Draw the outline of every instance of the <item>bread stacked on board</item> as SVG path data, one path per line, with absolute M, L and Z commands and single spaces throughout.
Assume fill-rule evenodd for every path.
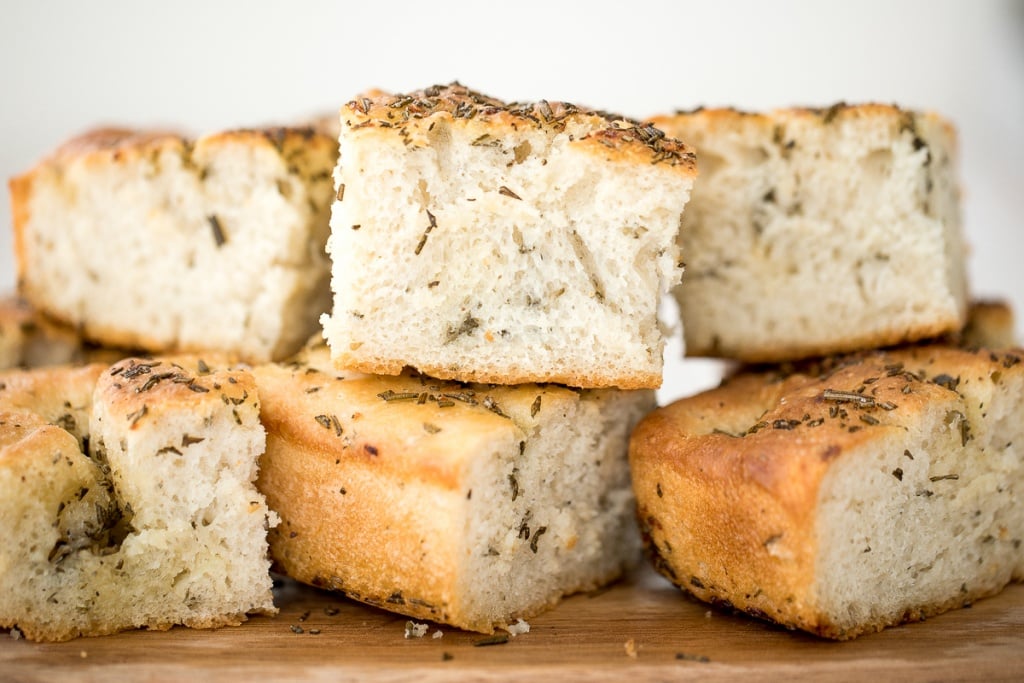
M 404 615 L 477 631 L 511 630 L 569 594 L 609 583 L 635 562 L 642 541 L 659 572 L 696 596 L 831 638 L 846 638 L 969 603 L 1024 577 L 1021 438 L 1024 352 L 1012 349 L 1012 314 L 998 303 L 967 308 L 952 128 L 939 118 L 876 105 L 752 114 L 705 110 L 639 122 L 558 102 L 506 103 L 454 83 L 400 95 L 372 92 L 344 104 L 332 135 L 309 129 L 245 130 L 191 140 L 172 134 L 102 129 L 75 140 L 11 184 L 20 301 L 0 309 L 0 362 L 5 366 L 65 365 L 0 375 L 0 523 L 14 535 L 0 555 L 0 624 L 42 641 L 136 628 L 215 627 L 273 611 L 269 569 Z M 743 369 L 712 391 L 655 410 L 666 331 L 657 310 L 669 292 L 678 301 L 688 353 L 777 365 Z M 209 354 L 124 359 L 120 348 Z
M 1010 581 L 1024 580 L 1024 514 L 1017 498 L 1023 486 L 1024 350 L 1012 348 L 1012 312 L 1000 304 L 976 305 L 968 325 L 952 126 L 936 117 L 885 106 L 838 106 L 823 110 L 794 109 L 762 114 L 704 110 L 654 119 L 664 129 L 693 143 L 703 169 L 679 234 L 688 270 L 676 292 L 689 353 L 777 364 L 742 368 L 716 389 L 677 401 L 646 416 L 631 437 L 630 460 L 645 547 L 656 568 L 689 594 L 825 637 L 844 640 L 906 621 L 920 620 L 997 592 Z
M 0 627 L 16 628 L 29 639 L 56 641 L 87 635 L 102 635 L 132 628 L 166 629 L 176 624 L 205 628 L 242 623 L 250 613 L 274 614 L 265 531 L 275 519 L 254 484 L 258 457 L 265 447 L 256 388 L 251 373 L 214 367 L 196 358 L 127 360 L 118 363 L 5 372 L 0 377 L 0 517 L 8 536 L 0 548 Z
M 317 328 L 318 316 L 329 308 L 329 261 L 324 253 L 332 192 L 330 174 L 338 155 L 335 140 L 311 127 L 229 131 L 193 139 L 170 133 L 115 129 L 94 130 L 69 142 L 29 172 L 10 181 L 19 294 L 42 313 L 76 328 L 85 339 L 103 345 L 165 352 L 218 350 L 255 362 L 282 359 L 297 351 Z
M 91 366 L 106 388 L 69 402 L 84 414 L 41 418 L 53 438 L 85 445 L 67 456 L 74 468 L 54 468 L 47 449 L 21 449 L 9 469 L 52 495 L 25 518 L 24 533 L 37 549 L 30 559 L 10 557 L 0 580 L 33 588 L 0 608 L 0 617 L 34 639 L 58 639 L 137 626 L 216 625 L 272 608 L 258 567 L 250 562 L 235 578 L 253 599 L 233 603 L 221 586 L 227 559 L 193 548 L 234 524 L 237 543 L 268 548 L 275 567 L 296 579 L 411 616 L 478 631 L 512 630 L 565 595 L 602 586 L 637 562 L 640 547 L 626 453 L 630 430 L 653 406 L 661 380 L 664 334 L 657 307 L 682 274 L 676 234 L 696 171 L 692 151 L 651 126 L 561 103 L 508 104 L 454 84 L 403 95 L 369 94 L 344 106 L 340 120 L 340 147 L 312 130 L 241 131 L 198 139 L 128 131 L 99 131 L 72 142 L 12 184 L 19 291 L 40 315 L 72 325 L 85 340 L 161 353 L 182 350 L 225 353 L 251 363 L 251 374 L 211 380 L 154 364 Z M 260 451 L 258 486 L 269 502 L 232 489 L 219 504 L 192 505 L 208 479 L 236 470 L 255 477 L 253 450 Z M 326 214 L 330 198 L 334 301 L 322 331 L 327 340 L 290 355 L 330 306 Z M 180 397 L 218 406 L 218 421 L 202 433 L 188 425 Z M 133 596 L 124 614 L 79 593 L 112 588 Z M 12 337 L 11 365 L 25 363 L 26 337 Z M 43 608 L 38 591 L 62 590 L 60 606 Z M 250 419 L 257 406 L 267 441 L 257 443 Z M 100 506 L 63 499 L 88 487 Z M 260 527 L 238 523 L 230 505 L 240 504 Z M 165 568 L 147 580 L 137 563 L 147 559 Z M 75 528 L 63 534 L 58 518 L 73 508 Z M 76 433 L 93 407 L 93 433 Z M 201 571 L 181 565 L 199 551 Z M 266 537 L 262 530 L 280 515 L 280 525 Z M 19 508 L 0 512 L 0 521 L 22 514 Z M 216 462 L 238 448 L 230 467 Z M 187 465 L 201 452 L 198 475 Z M 180 478 L 198 477 L 190 492 Z M 175 530 L 160 536 L 153 524 Z
M 690 150 L 651 127 L 561 103 L 507 104 L 454 84 L 401 95 L 371 94 L 343 106 L 331 238 L 334 308 L 323 324 L 328 348 L 314 348 L 296 364 L 259 368 L 268 443 L 259 481 L 283 523 L 269 537 L 274 561 L 288 576 L 411 616 L 484 632 L 506 629 L 556 603 L 562 596 L 608 583 L 634 562 L 639 548 L 626 454 L 629 430 L 654 404 L 653 389 L 661 383 L 663 335 L 657 316 L 658 301 L 680 277 L 676 231 L 696 171 Z

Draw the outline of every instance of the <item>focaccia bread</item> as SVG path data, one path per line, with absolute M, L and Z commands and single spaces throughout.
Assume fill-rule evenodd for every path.
M 662 380 L 664 333 L 658 319 L 658 302 L 682 274 L 675 234 L 696 173 L 692 151 L 651 126 L 557 102 L 508 104 L 454 84 L 400 95 L 373 94 L 348 102 L 341 110 L 340 154 L 328 250 L 333 261 L 334 312 L 323 320 L 325 335 L 338 368 L 397 376 L 407 365 L 436 378 L 498 383 L 555 382 L 580 387 L 657 388 Z
M 74 329 L 57 323 L 42 315 L 24 300 L 14 296 L 0 297 L 0 369 L 22 368 L 26 369 L 65 364 L 82 364 L 94 362 L 111 363 L 131 355 L 129 351 L 96 346 L 85 342 Z
M 962 330 L 953 336 L 953 341 L 964 347 L 983 347 L 993 349 L 1009 348 L 1017 345 L 1014 311 L 1007 301 L 991 299 L 972 301 L 969 307 L 967 322 Z
M 268 535 L 276 569 L 301 582 L 343 592 L 354 599 L 409 616 L 490 634 L 551 607 L 567 594 L 595 588 L 614 580 L 641 557 L 626 456 L 629 430 L 654 404 L 653 391 L 575 390 L 553 385 L 488 386 L 447 382 L 420 376 L 337 375 L 326 348 L 321 344 L 293 363 L 255 367 L 268 441 L 257 484 L 282 522 Z
M 318 326 L 319 315 L 330 308 L 329 261 L 325 253 L 332 189 L 330 175 L 337 158 L 337 141 L 311 128 L 228 131 L 192 140 L 173 133 L 113 129 L 95 130 L 69 142 L 27 173 L 10 181 L 19 293 L 42 312 L 79 330 L 85 338 L 100 344 L 155 352 L 211 350 L 234 353 L 255 363 L 286 357 L 297 351 Z
M 730 358 L 748 362 L 774 362 L 886 346 L 954 333 L 964 326 L 968 293 L 960 213 L 955 130 L 940 117 L 884 105 L 837 105 L 827 109 L 787 109 L 762 113 L 707 109 L 652 118 L 650 123 L 694 146 L 702 172 L 678 232 L 686 271 L 674 294 L 679 306 L 687 355 Z
M 630 458 L 644 543 L 657 570 L 696 597 L 830 638 L 847 639 L 903 622 L 920 620 L 998 592 L 1010 582 L 1024 580 L 1024 509 L 1018 500 L 1024 484 L 1024 351 L 969 351 L 941 345 L 924 345 L 891 352 L 868 352 L 789 374 L 777 371 L 739 373 L 718 388 L 661 408 L 643 420 L 632 435 Z
M 239 370 L 212 369 L 201 360 L 124 360 L 112 366 L 95 364 L 76 369 L 65 367 L 0 373 L 0 524 L 7 534 L 0 548 L 0 627 L 18 629 L 27 639 L 59 641 L 135 628 L 166 629 L 178 623 L 199 629 L 239 624 L 251 613 L 274 614 L 266 531 L 274 518 L 254 485 L 258 458 L 265 444 L 253 375 Z

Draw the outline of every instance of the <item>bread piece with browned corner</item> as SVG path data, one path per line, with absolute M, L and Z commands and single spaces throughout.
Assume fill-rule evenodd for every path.
M 648 125 L 558 102 L 506 103 L 454 84 L 398 95 L 373 94 L 348 102 L 341 110 L 340 155 L 328 250 L 333 261 L 334 312 L 324 319 L 324 330 L 338 368 L 396 376 L 408 365 L 427 375 L 446 379 L 497 383 L 554 382 L 586 388 L 657 388 L 662 382 L 664 331 L 658 317 L 659 302 L 682 274 L 675 234 L 696 173 L 694 156 L 686 146 Z
M 720 387 L 657 410 L 641 422 L 632 437 L 630 457 L 644 542 L 656 568 L 681 588 L 699 598 L 829 638 L 848 639 L 904 622 L 921 620 L 995 594 L 1011 582 L 1024 580 L 1024 510 L 1019 500 L 1024 481 L 1024 351 L 970 351 L 942 345 L 926 345 L 889 352 L 868 352 L 793 372 L 739 373 Z
M 557 385 L 470 385 L 418 376 L 339 375 L 322 344 L 292 363 L 255 367 L 268 441 L 257 484 L 282 522 L 268 535 L 276 568 L 300 582 L 342 592 L 357 600 L 412 617 L 486 633 L 517 628 L 519 622 L 550 608 L 568 594 L 596 588 L 614 580 L 641 558 L 626 456 L 629 430 L 654 404 L 653 391 L 573 390 Z
M 956 137 L 952 124 L 937 115 L 875 104 L 837 105 L 826 109 L 786 109 L 760 113 L 707 109 L 652 118 L 651 123 L 695 148 L 702 173 L 684 215 L 679 237 L 686 271 L 674 294 L 679 306 L 687 355 L 730 358 L 747 362 L 775 362 L 886 346 L 954 333 L 964 326 L 968 296 L 958 180 Z
M 125 350 L 98 346 L 85 342 L 75 329 L 56 322 L 41 314 L 25 301 L 16 296 L 0 297 L 0 369 L 22 368 L 27 369 L 65 364 L 78 365 L 95 362 L 108 364 L 135 354 Z
M 193 139 L 170 133 L 116 129 L 96 130 L 72 140 L 27 173 L 10 181 L 19 293 L 43 313 L 74 327 L 88 340 L 107 346 L 142 349 L 149 352 L 214 351 L 232 353 L 256 363 L 286 357 L 297 351 L 319 327 L 318 317 L 330 308 L 329 261 L 325 253 L 332 189 L 330 175 L 337 158 L 337 141 L 311 127 L 229 131 Z
M 258 396 L 252 375 L 240 370 L 212 369 L 201 360 L 127 360 L 111 366 L 95 364 L 76 369 L 62 367 L 0 374 L 0 523 L 8 535 L 0 548 L 0 626 L 37 641 L 61 641 L 137 628 L 167 629 L 178 623 L 199 629 L 239 624 L 251 613 L 274 614 L 266 532 L 274 518 L 253 482 L 266 437 L 259 420 Z

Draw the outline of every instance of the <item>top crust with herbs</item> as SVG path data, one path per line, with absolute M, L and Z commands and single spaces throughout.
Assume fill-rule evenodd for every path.
M 847 639 L 906 621 L 920 620 L 1000 591 L 1008 582 L 1024 580 L 1024 512 L 1016 499 L 1024 483 L 1024 366 L 1022 349 L 967 351 L 937 344 L 883 352 L 872 352 L 800 366 L 738 373 L 720 387 L 651 412 L 632 434 L 630 463 L 646 547 L 658 571 L 697 597 L 829 638 Z
M 106 345 L 154 352 L 215 351 L 234 353 L 253 362 L 285 357 L 295 352 L 316 329 L 318 316 L 329 307 L 329 262 L 324 252 L 332 190 L 329 176 L 337 157 L 336 140 L 312 128 L 236 129 L 193 139 L 174 132 L 106 128 L 90 131 L 65 143 L 30 171 L 10 181 L 19 294 L 46 315 L 78 329 L 87 340 Z
M 748 362 L 777 362 L 916 341 L 958 331 L 964 324 L 968 293 L 960 215 L 956 133 L 950 123 L 939 116 L 881 104 L 839 105 L 825 109 L 793 108 L 760 113 L 721 109 L 704 109 L 654 117 L 649 122 L 694 146 L 700 160 L 701 178 L 690 200 L 679 236 L 687 271 L 676 290 L 688 355 L 731 358 Z
M 353 100 L 342 108 L 341 156 L 335 175 L 337 194 L 328 249 L 333 261 L 334 312 L 324 318 L 325 335 L 339 368 L 394 375 L 407 366 L 439 378 L 493 383 L 556 382 L 583 387 L 654 388 L 661 384 L 663 333 L 656 314 L 660 296 L 678 282 L 681 270 L 674 236 L 696 172 L 694 153 L 652 126 L 558 102 L 507 104 L 452 83 L 398 96 L 376 93 Z

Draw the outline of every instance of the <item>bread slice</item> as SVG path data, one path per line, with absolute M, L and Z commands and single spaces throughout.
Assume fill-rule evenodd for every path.
M 770 371 L 738 373 L 721 387 L 656 410 L 638 426 L 631 440 L 630 457 L 644 542 L 657 570 L 694 596 L 829 638 L 847 639 L 905 621 L 916 621 L 997 593 L 1010 582 L 1024 580 L 1024 509 L 1018 501 L 1024 483 L 1024 351 L 972 351 L 935 345 L 857 355 L 791 374 Z
M 508 104 L 455 84 L 399 95 L 374 94 L 348 102 L 341 110 L 340 157 L 328 250 L 333 261 L 334 314 L 324 317 L 324 332 L 339 368 L 396 376 L 406 365 L 438 378 L 497 383 L 556 382 L 581 387 L 656 388 L 661 384 L 664 337 L 657 315 L 659 300 L 681 276 L 675 237 L 696 171 L 691 150 L 652 127 L 563 103 Z
M 967 295 L 964 247 L 960 221 L 956 139 L 952 126 L 940 117 L 884 105 L 837 105 L 827 109 L 787 109 L 758 114 L 718 109 L 654 117 L 650 123 L 695 147 L 701 170 L 679 234 L 686 274 L 674 293 L 679 306 L 687 355 L 731 358 L 748 362 L 781 361 L 884 346 L 957 332 L 965 322 Z
M 204 629 L 243 622 L 248 613 L 274 614 L 265 531 L 273 519 L 254 483 L 258 458 L 266 439 L 258 418 L 259 404 L 253 377 L 244 371 L 211 370 L 203 361 L 126 360 L 111 366 L 96 364 L 0 374 L 0 524 L 8 534 L 0 549 L 0 627 L 15 628 L 32 640 L 59 641 L 135 628 L 166 629 L 177 623 Z
M 332 192 L 330 174 L 337 157 L 337 141 L 312 129 L 233 130 L 192 140 L 170 133 L 113 129 L 95 130 L 71 141 L 27 173 L 10 181 L 19 293 L 42 312 L 79 329 L 85 338 L 101 344 L 157 352 L 214 350 L 235 353 L 254 362 L 291 356 L 317 328 L 319 315 L 330 308 L 329 261 L 324 251 Z
M 282 523 L 268 535 L 276 569 L 299 581 L 344 593 L 357 600 L 409 616 L 488 634 L 545 610 L 570 593 L 596 588 L 618 577 L 641 557 L 625 451 L 630 427 L 654 405 L 653 391 L 575 390 L 552 385 L 489 386 L 440 381 L 421 376 L 337 375 L 323 344 L 292 364 L 255 367 L 268 446 L 261 460 L 258 485 Z

